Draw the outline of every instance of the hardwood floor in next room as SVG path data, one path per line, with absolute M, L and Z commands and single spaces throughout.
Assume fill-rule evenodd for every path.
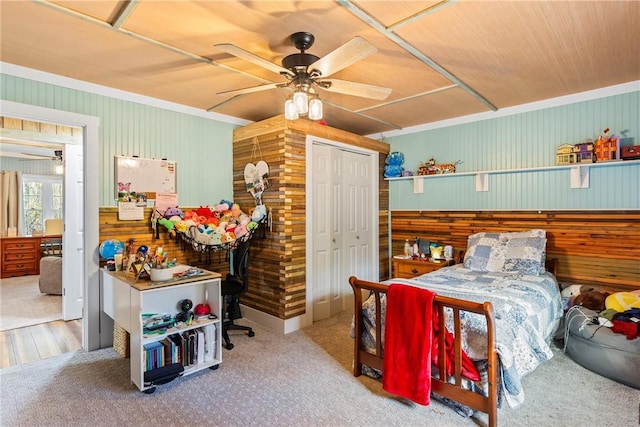
M 82 329 L 81 320 L 68 321 L 58 320 L 32 326 L 8 330 L 0 332 L 0 369 L 33 361 L 44 359 L 61 354 L 76 351 L 82 348 Z

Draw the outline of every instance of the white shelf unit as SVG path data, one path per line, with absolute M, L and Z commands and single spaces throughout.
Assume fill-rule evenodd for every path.
M 140 391 L 152 392 L 156 386 L 144 386 L 144 344 L 159 341 L 170 335 L 204 327 L 210 324 L 215 325 L 214 359 L 186 367 L 182 375 L 189 375 L 207 368 L 215 369 L 222 361 L 222 338 L 220 282 L 220 276 L 216 273 L 197 280 L 157 287 L 147 285 L 135 287 L 130 283 L 131 279 L 127 278 L 121 273 L 102 271 L 103 311 L 130 334 L 130 371 L 131 381 Z M 195 305 L 206 302 L 211 307 L 211 313 L 216 315 L 217 319 L 194 322 L 188 326 L 174 327 L 161 334 L 143 334 L 143 314 L 153 313 L 160 314 L 166 313 L 174 315 L 180 311 L 179 302 L 189 298 Z
M 538 171 L 568 169 L 570 170 L 570 184 L 571 188 L 589 188 L 590 170 L 596 167 L 607 167 L 636 165 L 640 164 L 640 160 L 625 160 L 594 163 L 587 163 L 525 168 L 481 171 L 439 174 L 404 177 L 400 177 L 384 178 L 389 181 L 413 180 L 413 193 L 419 194 L 424 192 L 424 179 L 455 177 L 466 176 L 475 176 L 475 188 L 477 192 L 484 192 L 489 191 L 489 175 L 513 173 L 532 172 Z

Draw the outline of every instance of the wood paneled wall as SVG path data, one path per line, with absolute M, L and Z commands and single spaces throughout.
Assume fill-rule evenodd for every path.
M 558 281 L 563 284 L 582 284 L 604 289 L 619 290 L 640 289 L 640 211 L 587 211 L 391 211 L 392 246 L 394 254 L 401 253 L 405 239 L 411 240 L 417 237 L 453 246 L 456 253 L 467 248 L 467 236 L 479 232 L 523 231 L 536 228 L 545 229 L 547 234 L 547 256 L 558 259 Z
M 250 289 L 241 299 L 244 304 L 282 319 L 288 319 L 305 313 L 306 299 L 306 149 L 305 147 L 307 134 L 380 152 L 380 203 L 379 212 L 380 234 L 380 277 L 386 277 L 389 273 L 388 250 L 389 219 L 388 214 L 388 182 L 382 179 L 382 166 L 389 149 L 388 144 L 305 120 L 287 121 L 282 115 L 264 121 L 251 124 L 234 130 L 233 165 L 234 200 L 244 206 L 254 203 L 252 197 L 245 189 L 244 168 L 249 161 L 256 162 L 261 159 L 269 163 L 271 187 L 263 192 L 263 202 L 271 210 L 272 226 L 265 240 L 258 240 L 251 246 Z M 252 156 L 255 137 L 260 147 Z
M 168 252 L 170 258 L 176 257 L 178 263 L 196 266 L 224 274 L 229 271 L 229 266 L 225 251 L 212 253 L 210 257 L 195 251 L 179 237 L 170 238 L 168 233 L 164 227 L 160 226 L 159 238 L 155 239 L 150 220 L 152 208 L 144 208 L 144 220 L 128 220 L 124 221 L 118 219 L 118 208 L 112 207 L 100 207 L 99 212 L 99 241 L 102 242 L 108 239 L 120 240 L 126 244 L 130 238 L 135 239 L 136 246 L 147 245 L 151 251 L 160 246 Z M 106 260 L 101 259 L 101 267 L 105 264 Z M 194 207 L 182 207 L 186 211 Z M 248 211 L 240 205 L 243 210 Z

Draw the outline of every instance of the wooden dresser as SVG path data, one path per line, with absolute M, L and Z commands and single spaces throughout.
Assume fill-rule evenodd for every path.
M 0 258 L 1 262 L 0 271 L 0 278 L 4 278 L 40 274 L 39 267 L 41 252 L 41 244 L 43 240 L 59 238 L 62 236 L 21 236 L 19 237 L 4 237 L 0 238 Z
M 446 261 L 434 262 L 426 260 L 400 259 L 394 257 L 392 260 L 392 277 L 401 278 L 411 278 L 434 271 L 449 265 L 453 265 L 454 261 Z

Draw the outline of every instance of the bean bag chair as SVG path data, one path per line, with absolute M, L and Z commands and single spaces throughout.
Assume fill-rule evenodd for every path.
M 598 316 L 598 312 L 579 306 L 574 306 L 566 313 L 565 322 L 565 352 L 577 363 L 589 370 L 615 381 L 640 390 L 640 342 L 640 338 L 629 339 L 623 334 L 612 332 L 611 328 L 592 323 L 592 319 Z

